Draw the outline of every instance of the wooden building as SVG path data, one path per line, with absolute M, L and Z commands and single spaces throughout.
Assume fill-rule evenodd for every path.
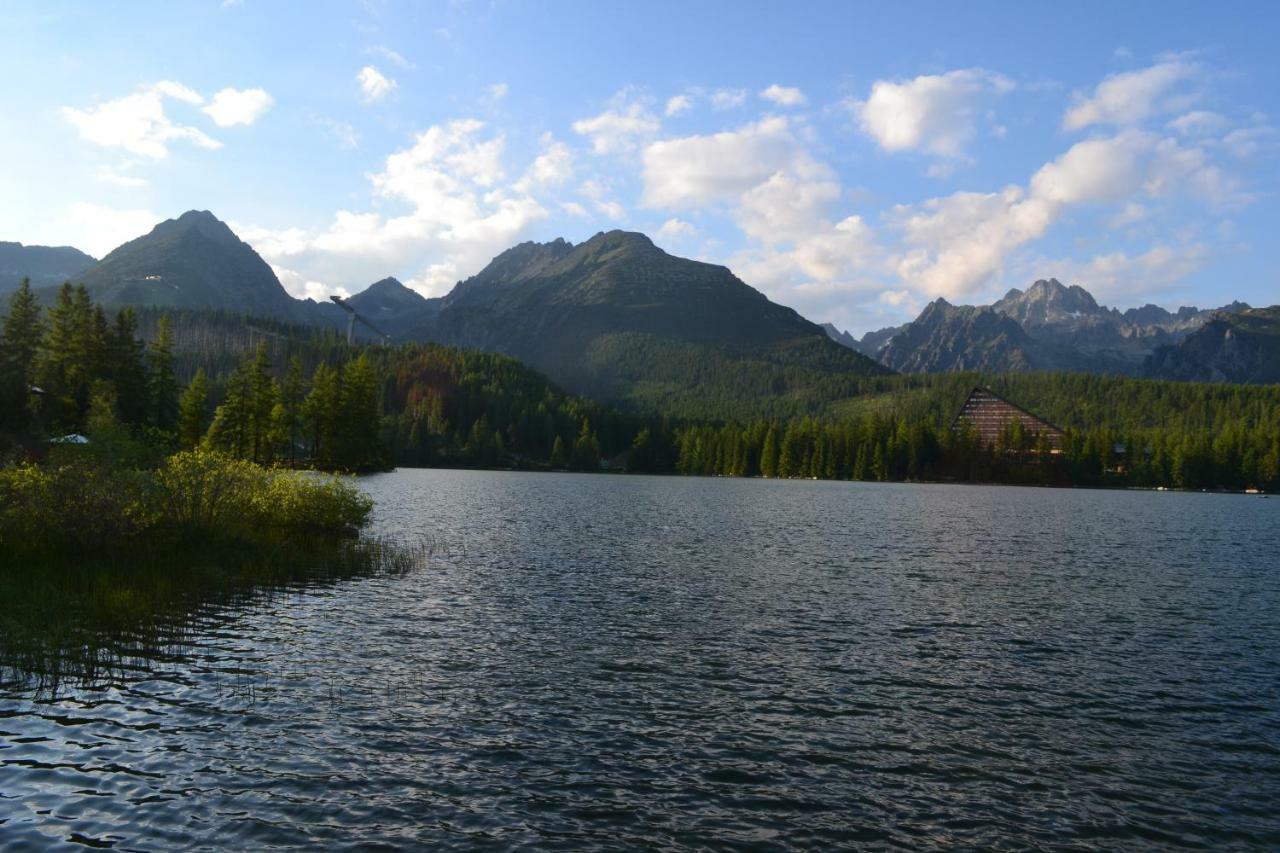
M 1041 435 L 1047 439 L 1051 453 L 1061 453 L 1065 434 L 1060 428 L 1014 404 L 986 388 L 980 386 L 973 389 L 952 424 L 953 431 L 966 423 L 973 426 L 984 445 L 991 446 L 996 444 L 1002 432 L 1014 422 L 1021 422 L 1024 431 L 1031 436 L 1033 446 Z

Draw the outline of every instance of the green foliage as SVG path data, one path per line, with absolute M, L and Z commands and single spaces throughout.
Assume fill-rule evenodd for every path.
M 178 387 L 174 367 L 173 347 L 174 343 L 169 317 L 163 314 L 160 319 L 157 336 L 150 348 L 151 375 L 150 382 L 151 423 L 159 429 L 169 431 L 175 429 L 178 409 Z
M 176 453 L 155 473 L 155 486 L 161 521 L 181 530 L 201 530 L 252 538 L 270 530 L 336 532 L 366 524 L 373 504 L 349 481 L 297 472 L 270 469 L 220 453 L 203 449 Z
M 200 368 L 182 395 L 179 404 L 177 427 L 179 448 L 189 450 L 198 446 L 202 440 L 208 426 L 209 387 L 204 372 Z

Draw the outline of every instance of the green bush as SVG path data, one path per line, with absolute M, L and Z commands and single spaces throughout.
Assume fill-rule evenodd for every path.
M 314 530 L 335 532 L 366 525 L 373 503 L 349 481 L 301 472 L 270 469 L 204 448 L 173 454 L 155 474 L 156 495 L 163 520 L 180 529 L 203 529 L 254 538 L 272 530 Z
M 373 502 L 349 480 L 300 472 L 270 469 L 203 448 L 173 454 L 154 472 L 109 466 L 92 454 L 65 454 L 43 467 L 29 464 L 0 468 L 0 552 L 31 554 L 80 552 L 123 545 L 136 536 L 196 535 L 253 542 L 315 532 L 342 533 L 367 525 Z
M 18 551 L 59 550 L 86 550 L 125 540 L 142 532 L 155 521 L 148 497 L 150 477 L 144 472 L 112 468 L 89 456 L 76 458 L 68 456 L 53 464 L 42 466 L 26 464 L 0 469 L 0 547 Z

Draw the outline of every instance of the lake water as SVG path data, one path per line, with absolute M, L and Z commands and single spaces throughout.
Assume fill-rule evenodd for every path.
M 1189 494 L 402 470 L 365 479 L 382 534 L 435 539 L 438 552 L 423 571 L 279 591 L 258 601 L 204 610 L 179 648 L 103 680 L 38 695 L 20 679 L 0 688 L 0 844 L 38 848 L 77 841 L 141 848 L 393 845 L 565 849 L 634 847 L 1123 849 L 1280 847 L 1280 500 Z

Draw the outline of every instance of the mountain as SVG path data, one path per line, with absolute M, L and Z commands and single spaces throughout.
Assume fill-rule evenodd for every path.
M 304 303 L 288 295 L 271 268 L 250 246 L 239 239 L 226 224 L 207 211 L 191 211 L 156 225 L 150 233 L 119 246 L 79 277 L 96 300 L 107 305 L 145 305 L 195 309 L 206 308 L 299 321 L 314 320 Z
M 829 340 L 823 329 L 743 283 L 724 267 L 667 255 L 642 234 L 611 230 L 576 246 L 562 239 L 546 243 L 523 243 L 499 255 L 484 269 L 438 300 L 427 300 L 415 313 L 388 321 L 392 335 L 494 351 L 518 357 L 574 392 L 673 411 L 688 411 L 713 395 L 732 400 L 745 412 L 754 397 L 805 397 L 831 377 L 859 378 L 888 372 L 872 361 Z
M 1100 305 L 1087 290 L 1051 279 L 1037 281 L 1026 290 L 1013 289 L 991 306 L 952 306 L 940 300 L 927 307 L 920 317 L 905 326 L 870 332 L 852 346 L 891 367 L 911 372 L 963 371 L 983 364 L 984 369 L 1078 371 L 1141 376 L 1147 359 L 1159 348 L 1174 344 L 1201 327 L 1216 313 L 1244 311 L 1248 306 L 1239 302 L 1211 311 L 1186 306 L 1173 313 L 1152 304 L 1123 312 Z M 1015 325 L 1022 335 L 1012 332 Z
M 378 281 L 359 293 L 346 300 L 359 314 L 377 325 L 394 323 L 400 318 L 420 311 L 430 304 L 428 300 L 393 277 L 388 277 Z
M 917 319 L 891 338 L 880 352 L 881 363 L 901 372 L 930 373 L 971 370 L 1008 372 L 1037 369 L 1040 365 L 1035 353 L 1036 345 L 1016 321 L 991 309 L 972 306 L 954 306 L 940 298 L 928 305 Z
M 21 243 L 0 241 L 0 295 L 17 289 L 23 278 L 29 278 L 34 288 L 56 285 L 75 278 L 95 263 L 95 259 L 77 249 L 70 247 L 25 246 Z
M 1158 348 L 1146 364 L 1146 375 L 1153 378 L 1258 384 L 1280 383 L 1280 305 L 1268 308 L 1216 313 L 1208 322 L 1176 344 Z

